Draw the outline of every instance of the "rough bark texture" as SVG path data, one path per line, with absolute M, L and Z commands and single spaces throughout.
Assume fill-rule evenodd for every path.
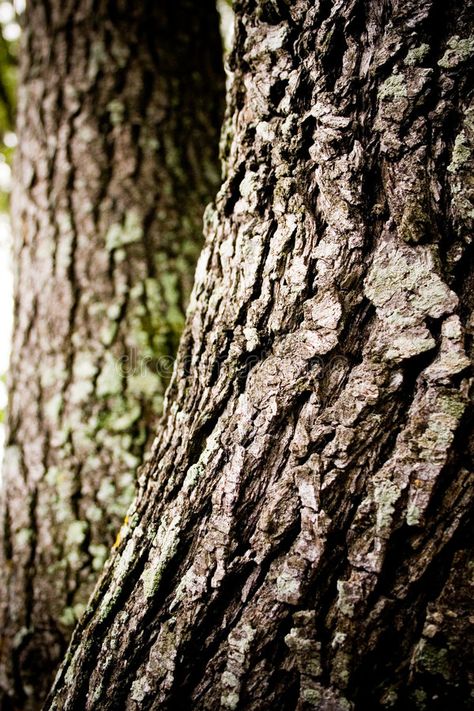
M 468 5 L 461 1 L 407 0 L 239 1 L 237 7 L 234 84 L 223 139 L 227 175 L 214 207 L 206 213 L 207 242 L 199 263 L 187 323 L 165 409 L 166 419 L 118 549 L 108 564 L 69 649 L 46 708 L 67 711 L 87 709 L 315 709 L 332 710 L 470 708 L 473 679 L 469 659 L 469 518 L 472 512 L 469 355 L 473 282 L 469 240 L 473 214 L 471 179 L 474 115 L 467 73 L 474 48 Z
M 218 146 L 224 95 L 224 75 L 217 13 L 212 0 L 195 4 L 187 0 L 152 2 L 31 0 L 26 9 L 18 115 L 19 144 L 13 202 L 16 274 L 16 311 L 10 379 L 9 428 L 4 470 L 1 534 L 0 686 L 4 695 L 2 708 L 39 708 L 49 688 L 55 671 L 134 495 L 137 464 L 141 464 L 162 409 L 163 392 L 169 379 L 202 238 L 202 213 L 220 183 Z

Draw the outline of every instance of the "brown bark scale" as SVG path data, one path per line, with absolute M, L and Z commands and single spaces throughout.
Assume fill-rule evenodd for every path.
M 131 3 L 99 0 L 31 0 L 26 7 L 18 109 L 19 146 L 16 157 L 13 209 L 16 276 L 14 340 L 10 372 L 7 445 L 3 478 L 0 543 L 0 707 L 7 709 L 40 709 L 75 623 L 79 619 L 134 494 L 137 466 L 142 463 L 162 409 L 163 392 L 169 379 L 201 242 L 203 209 L 217 189 L 219 179 L 218 140 L 225 87 L 217 13 L 212 0 L 195 4 L 185 0 Z
M 471 350 L 473 281 L 470 238 L 472 219 L 473 106 L 469 75 L 473 54 L 472 13 L 465 3 L 430 0 L 238 1 L 230 106 L 224 132 L 225 182 L 206 218 L 206 239 L 160 432 L 133 513 L 74 637 L 46 708 L 64 711 L 80 709 L 317 709 L 321 711 L 470 708 L 473 678 L 468 641 L 472 595 L 468 595 L 472 488 Z

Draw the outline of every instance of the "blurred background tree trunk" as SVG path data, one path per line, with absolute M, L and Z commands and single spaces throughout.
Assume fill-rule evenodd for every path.
M 166 409 L 167 421 L 159 435 L 135 507 L 74 637 L 46 708 L 66 711 L 91 709 L 317 709 L 321 711 L 470 708 L 473 684 L 470 662 L 469 519 L 472 513 L 472 399 L 468 375 L 473 282 L 470 236 L 473 221 L 472 184 L 473 110 L 468 80 L 473 51 L 471 8 L 457 0 L 447 4 L 431 0 L 324 2 L 240 1 L 237 5 L 233 85 L 223 139 L 226 152 L 225 183 L 205 217 L 207 233 Z
M 224 76 L 218 18 L 214 1 L 165 0 L 156 2 L 30 0 L 25 11 L 18 104 L 18 134 L 13 201 L 15 280 L 15 322 L 9 385 L 8 429 L 2 487 L 0 644 L 2 708 L 40 709 L 73 627 L 81 613 L 134 494 L 137 468 L 144 460 L 162 408 L 163 393 L 169 379 L 201 243 L 203 210 L 219 186 L 218 142 L 224 99 Z

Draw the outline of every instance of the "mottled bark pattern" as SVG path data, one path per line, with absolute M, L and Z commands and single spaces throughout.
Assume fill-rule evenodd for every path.
M 72 643 L 46 708 L 59 710 L 284 709 L 348 710 L 469 708 L 473 682 L 469 659 L 469 576 L 468 519 L 472 511 L 469 353 L 473 282 L 468 240 L 472 227 L 472 163 L 474 112 L 467 82 L 474 45 L 467 3 L 428 0 L 244 1 L 238 2 L 231 103 L 223 138 L 226 163 L 225 182 L 206 218 L 207 242 L 200 261 L 177 367 L 166 407 L 166 418 L 133 513 Z
M 19 150 L 16 159 L 14 214 L 16 278 L 16 312 L 10 380 L 9 429 L 4 470 L 1 549 L 0 686 L 22 708 L 38 708 L 51 683 L 52 674 L 63 655 L 74 624 L 82 612 L 134 494 L 137 465 L 141 464 L 161 411 L 164 389 L 169 379 L 201 243 L 203 211 L 219 185 L 218 145 L 225 80 L 217 14 L 212 0 L 195 4 L 186 0 L 156 2 L 31 0 L 26 9 L 18 115 Z

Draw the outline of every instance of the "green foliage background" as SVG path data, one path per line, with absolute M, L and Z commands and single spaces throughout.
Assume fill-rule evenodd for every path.
M 18 14 L 13 7 L 12 3 L 7 0 L 3 0 L 0 4 L 0 16 L 3 20 L 0 24 L 0 162 L 11 166 L 13 158 L 16 101 L 18 39 L 9 39 L 12 34 L 12 24 L 16 30 L 19 22 Z M 5 400 L 6 374 L 0 372 L 0 428 L 2 428 L 5 417 L 5 411 L 4 404 Z M 9 186 L 0 186 L 0 214 L 9 212 Z M 4 332 L 1 337 L 6 337 Z
M 12 21 L 0 25 L 0 160 L 5 161 L 11 166 L 14 148 L 4 138 L 14 131 L 16 100 L 17 68 L 17 62 L 18 40 L 8 40 L 8 25 L 19 22 L 18 14 L 12 9 Z M 0 190 L 0 211 L 8 211 L 8 192 Z M 3 1 L 2 5 L 11 7 L 11 3 Z

